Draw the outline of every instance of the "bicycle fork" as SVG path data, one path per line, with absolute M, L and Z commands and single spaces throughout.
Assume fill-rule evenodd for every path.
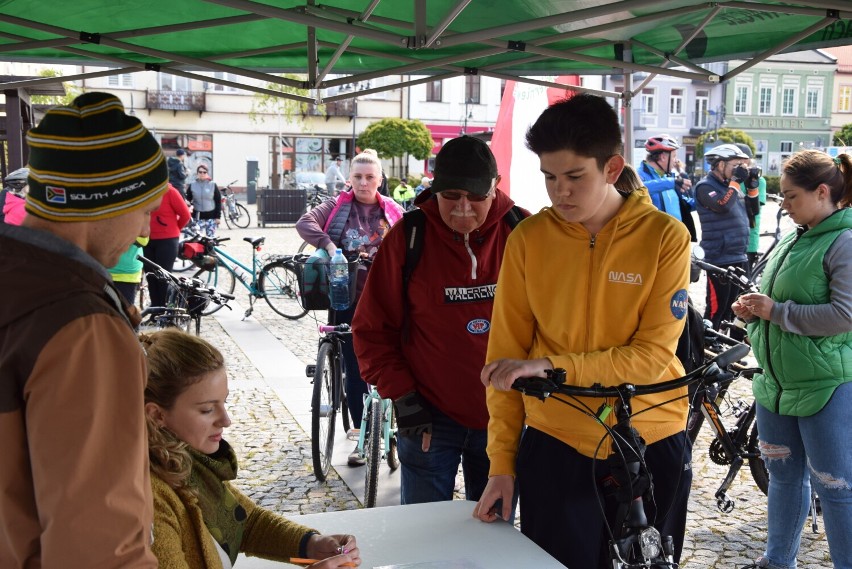
M 753 459 L 750 453 L 741 451 L 748 435 L 748 430 L 754 420 L 755 410 L 754 404 L 745 409 L 738 404 L 734 412 L 737 416 L 737 421 L 735 429 L 729 433 L 721 421 L 719 408 L 717 402 L 706 396 L 701 403 L 701 411 L 716 436 L 711 444 L 710 455 L 712 461 L 721 465 L 730 464 L 729 470 L 714 495 L 718 509 L 724 513 L 730 513 L 735 508 L 735 500 L 728 496 L 728 492 L 744 463 L 744 458 Z

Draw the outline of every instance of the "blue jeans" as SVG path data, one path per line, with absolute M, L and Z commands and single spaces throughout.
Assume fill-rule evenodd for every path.
M 343 337 L 341 344 L 341 350 L 345 374 L 345 381 L 344 386 L 346 393 L 346 402 L 354 428 L 360 428 L 362 420 L 364 405 L 364 397 L 368 392 L 368 385 L 361 377 L 359 365 L 354 350 L 351 334 Z M 329 324 L 338 324 L 347 323 L 351 324 L 355 309 L 354 305 L 342 311 L 329 310 L 328 316 Z
M 836 390 L 827 405 L 816 414 L 808 417 L 780 416 L 758 404 L 756 409 L 761 454 L 770 474 L 768 497 L 768 535 L 765 555 L 771 568 L 795 568 L 802 529 L 808 514 L 811 482 L 820 498 L 826 534 L 834 569 L 852 569 L 852 439 L 849 435 L 849 425 L 852 420 L 852 383 L 845 383 Z
M 401 436 L 397 433 L 399 458 L 402 466 L 401 485 L 401 504 L 410 504 L 453 500 L 453 494 L 458 466 L 462 465 L 465 487 L 465 496 L 467 500 L 478 501 L 487 483 L 490 463 L 486 453 L 487 429 L 477 430 L 467 428 L 433 408 L 433 429 L 429 452 L 422 452 L 422 435 L 412 436 Z

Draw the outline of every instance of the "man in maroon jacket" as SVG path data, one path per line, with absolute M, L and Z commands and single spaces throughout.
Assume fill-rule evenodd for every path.
M 391 229 L 377 253 L 353 320 L 354 344 L 364 380 L 376 386 L 381 397 L 393 399 L 397 417 L 399 458 L 402 464 L 401 497 L 402 504 L 452 500 L 456 474 L 461 461 L 467 500 L 478 500 L 487 482 L 489 462 L 485 451 L 488 419 L 484 389 L 478 378 L 486 353 L 494 293 L 505 244 L 513 225 L 502 219 L 513 210 L 513 201 L 497 188 L 500 179 L 494 157 L 485 142 L 465 135 L 446 143 L 436 158 L 434 183 L 417 198 L 420 211 L 408 213 L 426 217 L 419 236 L 423 248 L 406 286 L 402 281 L 407 252 L 406 225 L 414 221 L 408 216 Z

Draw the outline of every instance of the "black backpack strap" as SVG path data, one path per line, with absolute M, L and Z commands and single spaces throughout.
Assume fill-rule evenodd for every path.
M 408 337 L 408 326 L 410 315 L 408 296 L 408 287 L 411 276 L 420 259 L 422 253 L 426 220 L 425 213 L 418 208 L 413 210 L 405 212 L 402 219 L 405 237 L 405 259 L 402 271 L 403 317 L 402 340 L 407 343 Z
M 513 230 L 527 215 L 522 208 L 515 204 L 503 217 L 504 221 L 508 224 L 510 230 Z

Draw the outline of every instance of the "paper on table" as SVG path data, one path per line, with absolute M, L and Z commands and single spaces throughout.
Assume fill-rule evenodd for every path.
M 459 559 L 455 560 L 446 560 L 421 562 L 376 566 L 372 569 L 483 569 L 480 565 L 467 559 Z

